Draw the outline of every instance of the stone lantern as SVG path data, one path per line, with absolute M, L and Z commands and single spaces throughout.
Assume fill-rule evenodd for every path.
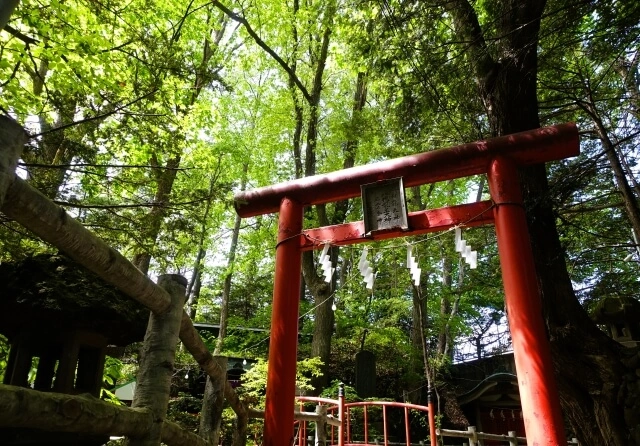
M 73 261 L 61 255 L 37 255 L 16 263 L 0 263 L 0 334 L 7 338 L 10 347 L 3 383 L 16 386 L 32 387 L 36 390 L 72 394 L 88 394 L 99 397 L 102 384 L 105 358 L 108 351 L 143 339 L 149 314 L 148 310 Z M 105 439 L 67 434 L 56 434 L 27 429 L 0 429 L 4 444 L 42 444 L 44 437 L 47 444 L 102 444 Z
M 640 342 L 640 303 L 634 297 L 620 296 L 609 296 L 600 300 L 590 314 L 593 321 L 598 324 L 606 326 L 607 331 L 614 340 L 627 347 L 636 347 Z

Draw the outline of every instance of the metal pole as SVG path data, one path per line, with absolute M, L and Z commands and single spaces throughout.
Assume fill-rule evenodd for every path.
M 368 431 L 368 412 L 366 404 L 363 408 L 364 410 L 364 440 L 365 444 L 368 443 L 369 438 Z
M 386 405 L 382 405 L 383 413 L 383 428 L 384 442 L 384 446 L 389 446 L 388 443 L 388 435 L 387 420 Z
M 495 203 L 494 216 L 505 294 L 505 302 L 512 339 L 520 395 L 528 445 L 558 445 L 566 443 L 558 393 L 555 381 L 549 343 L 545 330 L 537 281 L 516 165 L 507 158 L 497 157 L 491 162 L 488 174 L 491 196 Z
M 406 446 L 410 446 L 411 445 L 410 432 L 409 415 L 409 411 L 408 407 L 405 407 L 404 410 L 405 431 L 405 440 Z
M 304 446 L 306 442 L 306 420 L 304 420 L 300 419 L 299 421 L 298 419 L 298 446 Z M 304 405 L 301 401 L 298 406 L 298 410 L 301 412 L 305 411 L 304 410 Z M 294 418 L 295 420 L 295 415 Z M 295 421 L 294 424 L 295 426 Z
M 280 207 L 275 269 L 274 290 L 271 324 L 265 410 L 264 435 L 264 446 L 291 445 L 293 440 L 294 423 L 296 358 L 297 352 L 299 296 L 301 269 L 301 254 L 299 248 L 300 243 L 297 235 L 302 232 L 303 208 L 299 203 L 283 197 Z
M 434 394 L 433 387 L 429 384 L 428 391 L 428 414 L 430 437 L 430 442 L 431 446 L 437 446 L 437 441 L 435 419 L 435 411 Z
M 338 398 L 339 403 L 338 408 L 338 417 L 341 423 L 338 429 L 338 446 L 344 446 L 344 438 L 345 416 L 345 405 L 344 384 L 340 383 L 339 387 Z

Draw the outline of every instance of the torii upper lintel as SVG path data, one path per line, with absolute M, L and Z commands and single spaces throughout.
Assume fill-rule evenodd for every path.
M 519 166 L 543 163 L 578 155 L 579 151 L 578 131 L 574 123 L 567 123 L 456 146 L 355 167 L 321 175 L 312 176 L 238 193 L 234 199 L 236 209 L 241 218 L 279 212 L 281 200 L 286 197 L 306 206 L 339 201 L 359 196 L 361 185 L 402 176 L 405 187 L 410 187 L 474 175 L 488 172 L 490 161 L 498 156 L 507 156 Z

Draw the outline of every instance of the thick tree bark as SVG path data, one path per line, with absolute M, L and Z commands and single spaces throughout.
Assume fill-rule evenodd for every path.
M 205 243 L 206 236 L 208 231 L 208 227 L 207 223 L 213 199 L 213 194 L 216 181 L 216 176 L 210 179 L 209 191 L 204 213 L 202 219 L 198 245 L 198 251 L 194 265 L 192 276 L 187 288 L 187 311 L 191 319 L 195 319 L 197 305 L 202 277 L 202 262 L 206 254 Z
M 545 167 L 541 165 L 521 169 L 521 180 L 540 292 L 547 324 L 561 400 L 566 416 L 582 445 L 638 445 L 638 420 L 630 415 L 629 408 L 617 401 L 618 396 L 631 394 L 638 377 L 621 362 L 621 349 L 592 323 L 575 296 L 567 270 L 555 223 L 555 219 L 548 193 L 548 187 Z M 544 1 L 503 1 L 498 31 L 501 37 L 498 41 L 499 55 L 495 61 L 489 54 L 479 23 L 471 5 L 465 0 L 453 2 L 460 8 L 449 9 L 453 16 L 458 34 L 470 43 L 471 61 L 488 116 L 493 136 L 503 135 L 539 127 L 536 87 L 538 33 Z
M 172 135 L 171 147 L 175 152 L 167 159 L 164 170 L 155 171 L 157 184 L 153 202 L 154 206 L 144 219 L 142 238 L 143 245 L 139 251 L 135 253 L 132 263 L 145 274 L 148 274 L 153 249 L 162 227 L 163 220 L 167 215 L 174 181 L 181 162 L 182 150 L 180 146 L 182 139 L 181 135 Z M 224 14 L 220 14 L 217 21 L 212 22 L 212 9 L 209 9 L 207 17 L 207 23 L 210 28 L 203 41 L 202 60 L 194 69 L 194 79 L 188 106 L 177 109 L 182 116 L 187 116 L 202 90 L 206 86 L 214 79 L 221 81 L 218 73 L 219 69 L 210 70 L 209 64 L 223 36 L 228 20 Z M 181 33 L 175 33 L 171 43 L 180 38 Z M 152 164 L 159 166 L 154 153 Z M 192 6 L 189 3 L 188 9 Z
M 134 436 L 139 437 L 148 434 L 153 422 L 153 414 L 148 409 L 137 409 L 112 404 L 86 394 L 80 395 L 72 395 L 49 392 L 42 392 L 26 388 L 0 384 L 0 428 L 35 428 L 39 430 L 55 432 L 67 432 L 117 436 Z M 212 445 L 196 435 L 171 422 L 165 420 L 162 427 L 162 442 L 170 446 L 201 446 Z
M 134 409 L 124 406 L 118 406 L 101 400 L 89 395 L 71 395 L 52 392 L 42 392 L 26 388 L 0 384 L 0 427 L 23 428 L 36 428 L 47 431 L 60 432 L 78 432 L 94 434 L 144 436 L 149 432 L 153 419 L 151 411 L 144 409 Z
M 4 29 L 9 21 L 12 14 L 19 2 L 19 0 L 9 0 L 4 2 L 0 8 L 0 30 Z
M 160 444 L 163 422 L 166 417 L 172 376 L 174 371 L 175 356 L 178 340 L 187 282 L 183 276 L 173 275 L 164 275 L 159 277 L 158 285 L 165 289 L 171 298 L 171 303 L 167 311 L 159 316 L 151 313 L 142 349 L 140 365 L 137 377 L 137 382 L 132 408 L 147 408 L 153 415 L 153 422 L 148 433 L 143 436 L 128 436 L 127 444 L 138 446 L 154 446 Z
M 312 251 L 303 252 L 302 259 L 302 265 L 303 273 L 306 285 L 314 299 L 316 306 L 314 314 L 314 331 L 312 340 L 311 353 L 311 357 L 319 357 L 325 365 L 324 370 L 328 370 L 326 366 L 330 360 L 331 342 L 331 337 L 333 332 L 334 318 L 332 307 L 334 300 L 331 291 L 331 285 L 327 283 L 317 274 L 314 262 Z M 321 376 L 312 378 L 311 384 L 314 388 L 314 394 L 319 394 L 328 383 L 326 373 L 323 373 Z
M 240 216 L 236 214 L 228 258 L 227 267 L 227 272 L 224 281 L 222 299 L 220 313 L 219 333 L 214 352 L 214 355 L 220 355 L 222 351 L 226 334 L 230 299 L 231 285 L 239 235 L 242 220 Z M 246 187 L 248 163 L 243 164 L 243 176 L 241 182 L 241 190 L 244 191 Z
M 155 244 L 156 240 L 161 228 L 163 220 L 167 213 L 171 193 L 181 158 L 180 156 L 175 156 L 167 161 L 165 169 L 158 172 L 157 183 L 157 188 L 153 202 L 153 206 L 151 210 L 144 219 L 142 229 L 142 240 L 145 245 L 142 250 L 135 254 L 132 263 L 141 271 L 146 275 L 149 269 L 151 257 L 152 248 Z
M 640 241 L 640 208 L 635 194 L 629 183 L 620 159 L 614 145 L 595 105 L 592 98 L 588 103 L 581 103 L 580 106 L 591 118 L 596 127 L 597 133 L 614 176 L 616 188 L 617 188 L 622 197 L 627 217 L 631 224 L 636 239 Z
M 214 381 L 209 377 L 207 377 L 200 416 L 200 427 L 199 434 L 205 439 L 213 444 L 218 445 L 219 441 L 223 407 L 224 407 L 224 381 L 218 380 Z M 227 370 L 227 357 L 217 356 L 213 358 L 221 369 Z

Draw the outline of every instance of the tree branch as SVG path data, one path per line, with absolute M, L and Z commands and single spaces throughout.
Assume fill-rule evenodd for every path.
M 6 25 L 4 29 L 6 31 L 10 34 L 22 41 L 27 45 L 40 43 L 39 42 L 39 41 L 28 36 L 27 36 L 9 25 Z
M 487 47 L 477 15 L 468 0 L 455 0 L 445 3 L 445 8 L 453 17 L 456 30 L 461 36 L 463 40 L 469 42 L 469 48 L 471 56 L 474 61 L 473 66 L 477 76 L 482 80 L 488 76 L 494 67 L 496 63 L 487 51 Z
M 259 46 L 269 54 L 287 73 L 309 103 L 312 104 L 312 97 L 300 80 L 293 69 L 272 49 L 260 38 L 243 16 L 237 14 L 218 1 L 214 0 L 212 4 L 228 15 L 231 19 L 243 25 L 249 34 Z
M 47 164 L 18 162 L 18 166 L 44 168 L 57 169 L 63 169 L 65 170 L 76 167 L 86 167 L 109 168 L 136 168 L 153 169 L 172 170 L 183 171 L 192 170 L 196 168 L 174 167 L 157 166 L 147 165 L 130 165 L 108 164 L 77 163 L 69 164 L 59 164 L 55 165 Z
M 152 95 L 157 92 L 157 88 L 154 89 L 135 99 L 119 107 L 117 107 L 113 110 L 109 112 L 102 114 L 97 115 L 56 127 L 50 129 L 37 134 L 31 136 L 32 139 L 43 135 L 75 126 L 81 124 L 104 118 L 113 115 L 135 103 L 140 101 Z

